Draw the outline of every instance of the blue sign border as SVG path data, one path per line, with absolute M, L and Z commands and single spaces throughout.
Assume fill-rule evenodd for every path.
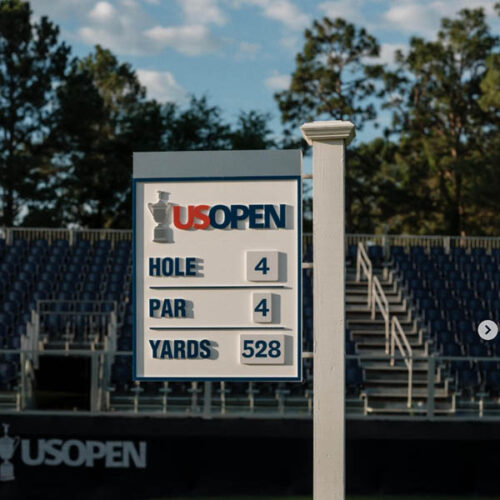
M 242 381 L 277 382 L 281 381 L 298 382 L 302 381 L 302 272 L 302 176 L 258 176 L 222 177 L 148 178 L 133 178 L 132 183 L 132 302 L 132 377 L 134 381 L 209 381 Z M 136 371 L 136 275 L 136 191 L 139 183 L 150 182 L 206 182 L 229 181 L 250 181 L 270 180 L 295 180 L 297 184 L 298 245 L 297 252 L 298 267 L 297 271 L 298 323 L 298 353 L 298 373 L 297 377 L 180 377 L 138 377 Z

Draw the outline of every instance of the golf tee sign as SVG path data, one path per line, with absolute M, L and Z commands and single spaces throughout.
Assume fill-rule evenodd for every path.
M 301 267 L 301 153 L 297 151 L 220 151 L 202 152 L 135 153 L 134 158 L 133 203 L 133 328 L 134 380 L 301 380 L 301 296 L 300 289 Z

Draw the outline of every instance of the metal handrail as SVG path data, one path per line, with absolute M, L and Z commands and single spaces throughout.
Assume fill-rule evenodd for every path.
M 412 349 L 397 317 L 398 316 L 392 316 L 391 325 L 391 344 L 390 355 L 391 357 L 390 362 L 391 366 L 394 366 L 395 360 L 395 347 L 397 346 L 401 354 L 408 369 L 408 392 L 407 407 L 412 408 L 413 373 L 413 354 Z
M 367 306 L 370 307 L 372 299 L 372 286 L 373 275 L 372 264 L 370 259 L 367 254 L 362 242 L 358 242 L 358 246 L 356 266 L 356 282 L 360 282 L 362 277 L 362 270 L 367 277 L 368 283 L 368 289 Z
M 384 320 L 385 324 L 385 350 L 386 354 L 389 354 L 390 326 L 390 319 L 389 306 L 387 298 L 379 281 L 378 277 L 374 276 L 372 281 L 371 302 L 371 320 L 375 319 L 376 313 L 376 306 L 378 306 Z

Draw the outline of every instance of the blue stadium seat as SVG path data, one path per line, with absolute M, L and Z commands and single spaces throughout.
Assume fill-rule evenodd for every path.
M 454 343 L 449 343 L 441 345 L 442 356 L 458 357 L 463 357 L 463 352 L 461 348 L 458 344 Z M 466 369 L 470 367 L 469 363 L 465 361 L 457 360 L 450 360 L 447 362 L 453 372 L 462 369 Z
M 112 241 L 103 239 L 104 240 L 99 240 L 94 243 L 94 249 L 104 249 L 109 250 L 111 247 L 111 242 Z
M 86 250 L 90 249 L 90 242 L 87 240 L 83 240 L 79 239 L 81 240 L 77 240 L 74 245 L 75 249 L 84 249 Z
M 460 247 L 455 247 L 450 249 L 450 254 L 454 257 L 458 257 L 464 255 L 466 253 L 464 248 Z
M 53 247 L 55 246 L 51 247 L 48 256 L 49 254 L 49 259 L 55 259 L 55 258 L 59 259 L 63 259 L 67 256 L 68 252 L 68 248 L 66 247 Z
M 345 354 L 350 355 L 355 355 L 356 353 L 355 344 L 353 341 L 346 339 L 345 344 Z
M 434 246 L 430 248 L 430 255 L 434 257 L 441 256 L 442 256 L 445 254 L 444 249 L 442 246 Z
M 100 282 L 96 281 L 98 282 L 86 282 L 83 287 L 83 292 L 99 292 Z
M 122 284 L 125 276 L 124 273 L 111 273 L 109 276 L 109 282 L 112 283 Z
M 11 245 L 14 249 L 22 251 L 23 250 L 27 250 L 29 245 L 28 246 L 28 241 L 24 239 L 15 239 Z
M 448 344 L 454 343 L 454 337 L 452 333 L 447 330 L 440 330 L 442 331 L 437 331 L 436 338 L 439 345 Z
M 17 373 L 14 364 L 9 362 L 4 361 L 0 361 L 0 388 L 4 390 L 10 390 L 13 384 L 17 379 Z
M 69 246 L 69 241 L 65 239 L 58 239 L 54 241 L 51 246 L 56 247 L 68 248 Z
M 453 310 L 448 310 L 446 314 L 449 320 L 454 322 L 457 321 L 465 320 L 466 319 L 466 315 L 464 310 L 462 309 L 451 309 Z
M 476 345 L 480 345 L 482 341 L 475 331 L 471 330 L 470 330 L 466 332 L 462 332 L 460 336 L 460 339 L 465 348 Z
M 100 282 L 102 279 L 103 278 L 102 273 L 101 273 L 91 270 L 86 276 L 86 282 L 89 283 L 93 283 Z
M 346 254 L 347 259 L 351 264 L 352 265 L 356 262 L 357 258 L 357 245 L 353 244 L 349 244 L 347 250 L 347 256 Z M 311 262 L 313 258 L 313 249 L 311 244 L 310 244 L 308 245 L 307 245 L 304 257 L 304 261 Z
M 486 250 L 483 248 L 473 248 L 471 251 L 471 255 L 475 257 L 483 256 L 486 254 Z
M 131 242 L 128 240 L 121 240 L 116 243 L 116 248 L 122 249 L 126 249 L 130 250 L 131 246 Z
M 422 312 L 424 317 L 426 321 L 433 322 L 437 320 L 442 319 L 442 314 L 441 310 L 437 309 L 426 309 L 424 308 Z
M 480 386 L 480 381 L 478 372 L 474 369 L 467 368 L 459 370 L 457 375 L 459 386 L 465 396 L 474 397 L 479 390 Z
M 492 395 L 496 396 L 500 396 L 500 371 L 496 370 L 488 370 L 483 373 L 484 381 L 484 389 Z
M 44 268 L 44 272 L 48 273 L 54 277 L 58 275 L 61 269 L 60 264 L 58 263 L 48 263 Z
M 118 352 L 119 351 L 131 351 L 132 349 L 132 342 L 131 338 L 124 337 L 120 337 L 117 341 Z
M 70 274 L 80 276 L 80 275 L 82 272 L 82 266 L 77 264 L 69 264 L 66 269 L 66 275 Z
M 457 300 L 451 297 L 446 297 L 448 298 L 442 298 L 438 299 L 439 302 L 439 306 L 442 310 L 447 311 L 459 308 L 459 304 Z
M 119 283 L 114 283 L 110 282 L 107 284 L 106 291 L 108 293 L 119 294 L 123 292 L 123 285 Z
M 487 290 L 491 290 L 492 286 L 491 282 L 484 280 L 480 280 L 482 281 L 478 281 L 475 285 L 475 288 L 478 293 L 483 294 Z
M 2 310 L 6 313 L 10 314 L 14 317 L 19 311 L 19 307 L 20 307 L 18 303 L 13 301 L 6 301 L 2 303 Z
M 383 247 L 378 245 L 370 245 L 367 252 L 369 257 L 375 265 L 379 265 L 383 262 L 384 258 Z
M 425 248 L 422 246 L 411 246 L 410 249 L 410 256 L 423 255 L 425 252 Z
M 61 283 L 59 290 L 59 292 L 69 293 L 73 293 L 76 289 L 77 283 L 74 281 L 65 281 Z
M 479 342 L 477 343 L 471 343 L 468 348 L 469 355 L 475 357 L 487 357 L 489 356 L 488 347 L 483 343 Z
M 358 366 L 346 366 L 346 384 L 348 392 L 358 392 L 362 388 L 364 383 L 363 376 L 363 370 Z
M 0 325 L 2 325 L 6 328 L 8 328 L 12 327 L 13 321 L 12 314 L 3 311 L 1 312 L 0 313 Z

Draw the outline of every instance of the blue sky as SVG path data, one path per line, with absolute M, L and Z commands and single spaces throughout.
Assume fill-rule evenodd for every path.
M 498 31 L 499 25 L 493 10 L 494 0 L 267 0 L 30 0 L 36 16 L 47 15 L 61 27 L 63 39 L 71 45 L 76 55 L 85 55 L 98 43 L 112 50 L 121 60 L 132 63 L 150 96 L 162 101 L 173 101 L 183 105 L 191 94 L 208 96 L 210 103 L 222 107 L 226 120 L 235 121 L 239 111 L 253 109 L 273 113 L 272 128 L 278 135 L 281 129 L 278 110 L 272 94 L 286 87 L 294 67 L 294 56 L 302 47 L 304 29 L 315 19 L 326 15 L 332 18 L 343 17 L 366 28 L 377 37 L 382 46 L 381 60 L 390 65 L 395 49 L 404 49 L 410 36 L 416 35 L 434 38 L 442 16 L 452 17 L 461 8 L 485 7 L 490 23 Z M 360 139 L 370 139 L 374 134 L 373 129 L 368 128 L 360 134 Z M 387 116 L 381 116 L 382 121 L 387 123 Z

